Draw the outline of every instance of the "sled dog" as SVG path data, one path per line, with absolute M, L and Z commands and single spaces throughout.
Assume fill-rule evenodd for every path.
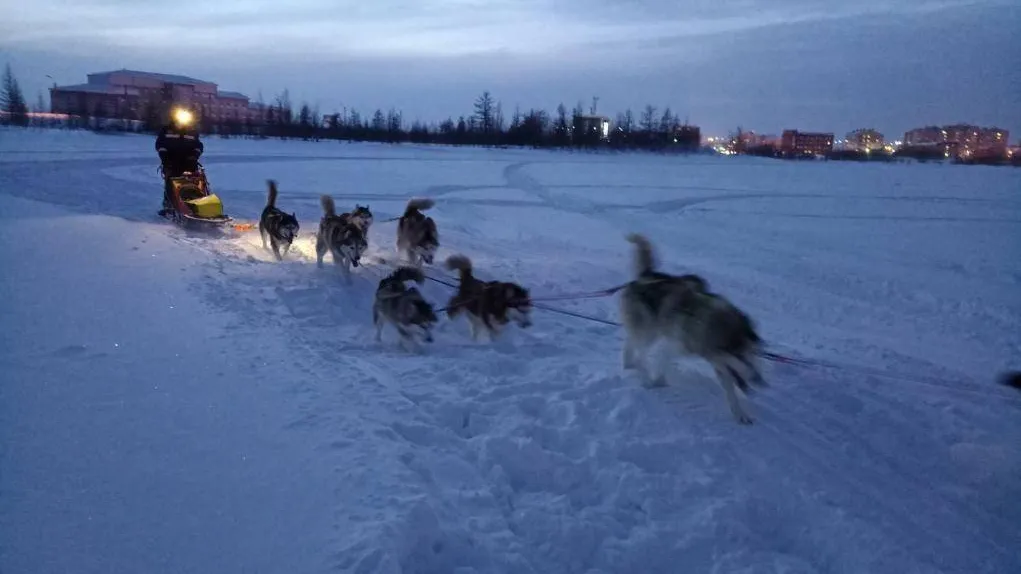
M 347 213 L 341 214 L 340 217 L 358 226 L 362 229 L 364 235 L 368 238 L 368 231 L 374 220 L 373 215 L 368 205 L 364 206 L 356 204 L 355 209 Z
M 407 204 L 405 211 L 398 221 L 397 238 L 397 248 L 398 254 L 415 267 L 421 267 L 422 263 L 432 264 L 439 242 L 438 233 L 434 220 L 421 212 L 430 208 L 434 205 L 434 200 L 427 198 L 412 198 Z
M 415 337 L 416 332 L 423 342 L 432 342 L 431 329 L 438 320 L 432 306 L 421 294 L 415 286 L 408 288 L 404 281 L 413 281 L 418 284 L 423 283 L 425 277 L 421 270 L 411 267 L 401 267 L 379 282 L 376 293 L 372 311 L 374 325 L 376 329 L 375 340 L 381 343 L 383 327 L 387 324 L 393 325 L 399 334 L 401 347 L 409 351 L 411 347 L 420 347 Z
M 363 229 L 349 219 L 336 215 L 334 202 L 331 196 L 323 195 L 320 199 L 324 214 L 320 222 L 316 242 L 317 266 L 322 267 L 323 258 L 327 252 L 331 252 L 335 264 L 341 266 L 347 282 L 351 282 L 350 272 L 352 266 L 357 267 L 360 262 L 360 258 L 368 246 Z
M 268 179 L 268 196 L 267 203 L 261 215 L 259 223 L 259 229 L 264 249 L 267 249 L 267 237 L 278 262 L 288 252 L 300 229 L 299 223 L 294 213 L 287 213 L 275 206 L 278 193 L 276 181 Z M 281 254 L 281 245 L 284 249 Z
M 622 356 L 624 369 L 637 368 L 648 381 L 647 386 L 665 385 L 664 363 L 654 378 L 647 368 L 642 356 L 658 338 L 667 339 L 675 355 L 700 357 L 711 364 L 724 391 L 730 411 L 740 424 L 749 424 L 753 421 L 741 406 L 735 388 L 740 387 L 746 394 L 750 392 L 749 382 L 762 386 L 766 385 L 756 361 L 761 341 L 750 318 L 724 297 L 710 292 L 708 283 L 698 275 L 674 275 L 657 271 L 652 245 L 645 236 L 632 233 L 626 239 L 634 245 L 633 266 L 634 279 L 622 290 L 620 305 L 625 338 Z
M 515 282 L 485 281 L 474 278 L 472 264 L 469 258 L 463 255 L 452 255 L 446 259 L 446 268 L 459 271 L 459 283 L 457 293 L 449 300 L 446 310 L 448 318 L 454 319 L 463 312 L 467 312 L 472 338 L 477 341 L 480 327 L 487 329 L 491 341 L 500 331 L 501 327 L 513 320 L 522 328 L 530 327 L 531 301 L 529 291 Z

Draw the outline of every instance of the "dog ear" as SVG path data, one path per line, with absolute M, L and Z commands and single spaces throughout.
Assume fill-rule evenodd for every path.
M 504 298 L 508 301 L 513 301 L 515 298 L 515 290 L 513 286 L 507 283 L 504 288 Z

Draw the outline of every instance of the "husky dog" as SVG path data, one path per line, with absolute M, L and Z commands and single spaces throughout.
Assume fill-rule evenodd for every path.
M 403 257 L 414 266 L 420 267 L 422 263 L 432 264 L 435 252 L 439 244 L 438 232 L 434 220 L 421 212 L 430 208 L 434 205 L 434 200 L 427 198 L 412 198 L 407 204 L 404 214 L 399 218 L 397 234 L 397 247 L 398 255 Z
M 340 217 L 357 225 L 362 229 L 364 235 L 367 237 L 369 229 L 374 220 L 373 215 L 368 205 L 364 206 L 356 205 L 355 209 L 347 213 L 341 214 Z
M 294 213 L 289 214 L 276 207 L 276 201 L 278 193 L 276 181 L 268 179 L 268 196 L 267 203 L 261 215 L 259 223 L 259 229 L 264 249 L 267 249 L 267 238 L 278 261 L 282 260 L 282 256 L 287 253 L 298 234 L 300 226 Z M 283 253 L 282 255 L 280 249 L 283 244 Z
M 477 340 L 480 326 L 486 328 L 491 341 L 499 333 L 500 328 L 512 319 L 522 328 L 530 327 L 531 301 L 529 291 L 516 283 L 495 281 L 483 281 L 473 277 L 472 264 L 469 258 L 463 255 L 451 255 L 446 261 L 446 268 L 459 271 L 459 284 L 457 293 L 449 300 L 447 308 L 447 318 L 454 319 L 463 312 L 467 311 L 472 339 Z
M 394 326 L 398 331 L 402 348 L 408 350 L 410 346 L 418 346 L 414 336 L 417 331 L 424 342 L 432 342 L 431 328 L 437 321 L 437 317 L 430 303 L 426 301 L 416 287 L 407 288 L 404 281 L 413 281 L 419 284 L 424 282 L 424 275 L 420 269 L 409 267 L 401 267 L 379 282 L 373 306 L 373 322 L 376 328 L 375 341 L 381 342 L 383 326 L 388 323 Z
M 663 368 L 654 380 L 639 356 L 660 337 L 669 341 L 680 355 L 698 356 L 711 364 L 722 386 L 731 412 L 739 423 L 749 424 L 753 421 L 741 406 L 735 391 L 735 385 L 747 394 L 750 390 L 749 382 L 762 386 L 766 385 L 757 366 L 756 360 L 761 341 L 750 318 L 722 296 L 710 292 L 706 281 L 697 275 L 672 275 L 657 271 L 652 246 L 646 237 L 631 233 L 627 238 L 635 247 L 634 260 L 634 279 L 622 290 L 621 308 L 625 337 L 623 352 L 624 369 L 638 368 L 653 386 L 665 385 Z
M 328 251 L 332 254 L 334 263 L 342 267 L 347 283 L 351 282 L 349 265 L 355 267 L 359 266 L 360 258 L 367 247 L 367 243 L 363 229 L 349 219 L 337 215 L 332 197 L 324 194 L 321 198 L 321 204 L 324 214 L 320 222 L 316 242 L 317 266 L 322 267 L 323 258 Z

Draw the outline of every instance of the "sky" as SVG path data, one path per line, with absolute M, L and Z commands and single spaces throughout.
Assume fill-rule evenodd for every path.
M 218 83 L 220 88 L 270 100 L 286 88 L 294 102 L 308 101 L 324 112 L 400 108 L 406 120 L 436 121 L 471 113 L 473 99 L 488 89 L 510 117 L 515 107 L 554 110 L 558 104 L 589 106 L 598 95 L 598 112 L 612 117 L 630 107 L 636 114 L 650 103 L 661 113 L 666 107 L 710 135 L 724 135 L 737 128 L 772 134 L 787 128 L 842 133 L 870 126 L 898 139 L 907 128 L 962 122 L 1006 128 L 1015 142 L 1021 134 L 1021 0 L 286 0 L 180 0 L 174 3 L 142 0 L 0 0 L 0 63 L 10 63 L 30 103 L 49 86 L 83 83 L 87 73 L 125 68 L 186 75 Z

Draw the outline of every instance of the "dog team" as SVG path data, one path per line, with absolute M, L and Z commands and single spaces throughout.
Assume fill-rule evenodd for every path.
M 674 275 L 658 270 L 653 246 L 645 236 L 633 233 L 626 237 L 633 247 L 633 279 L 621 288 L 620 309 L 624 334 L 622 361 L 624 370 L 637 369 L 649 387 L 666 385 L 666 361 L 674 356 L 700 357 L 712 366 L 733 417 L 742 425 L 753 422 L 738 400 L 737 389 L 749 395 L 753 385 L 766 386 L 758 364 L 762 343 L 750 318 L 726 298 L 710 290 L 707 280 L 696 274 Z M 423 212 L 434 206 L 433 199 L 411 199 L 398 220 L 396 248 L 404 263 L 378 283 L 372 310 L 377 342 L 386 323 L 397 330 L 404 349 L 433 341 L 431 331 L 438 320 L 437 312 L 416 287 L 425 281 L 422 264 L 432 264 L 439 242 L 436 223 Z M 479 280 L 473 274 L 471 259 L 459 254 L 446 258 L 446 269 L 458 272 L 458 287 L 444 309 L 449 320 L 466 314 L 472 338 L 477 341 L 483 329 L 492 341 L 505 325 L 513 321 L 522 328 L 530 327 L 532 304 L 529 290 L 513 282 Z M 369 206 L 356 205 L 353 211 L 337 215 L 333 199 L 327 195 L 320 196 L 323 213 L 316 236 L 317 265 L 321 267 L 328 252 L 350 283 L 351 267 L 357 267 L 368 245 L 368 231 L 374 219 Z M 280 261 L 298 235 L 298 219 L 276 207 L 277 189 L 275 181 L 268 181 L 269 196 L 258 225 L 264 248 L 270 248 Z M 671 353 L 663 355 L 651 370 L 646 355 L 659 340 L 667 341 Z

